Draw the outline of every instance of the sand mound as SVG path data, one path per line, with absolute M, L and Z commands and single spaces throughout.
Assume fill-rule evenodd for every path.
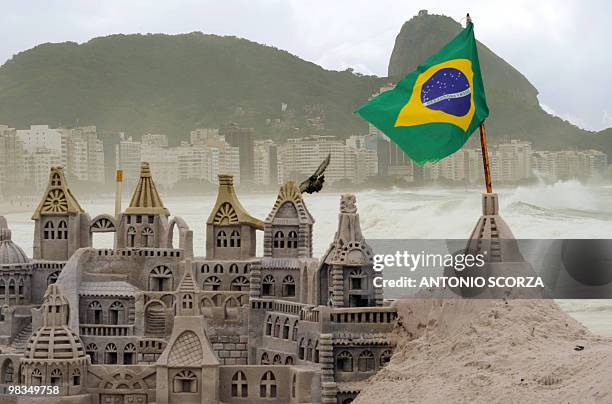
M 553 301 L 543 300 L 429 300 L 398 300 L 397 305 L 400 316 L 400 325 L 397 330 L 397 349 L 390 363 L 365 384 L 355 403 L 573 403 L 612 402 L 612 339 L 595 336 L 561 310 Z

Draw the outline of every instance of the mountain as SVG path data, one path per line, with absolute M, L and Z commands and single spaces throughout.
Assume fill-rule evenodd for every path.
M 603 132 L 598 134 L 583 130 L 566 121 L 548 114 L 539 106 L 537 89 L 517 70 L 484 45 L 478 42 L 478 50 L 487 98 L 490 109 L 490 115 L 486 123 L 488 137 L 494 141 L 514 139 L 531 140 L 538 149 L 598 148 L 612 156 L 612 133 Z M 389 76 L 395 80 L 404 76 L 437 51 L 458 33 L 463 28 L 460 24 L 449 17 L 440 15 L 432 15 L 423 11 L 404 24 L 396 38 L 388 69 Z M 538 59 L 538 55 L 533 55 L 534 63 L 545 63 Z M 478 35 L 478 23 L 474 27 Z
M 170 134 L 175 140 L 187 138 L 189 131 L 198 126 L 215 127 L 232 122 L 256 128 L 262 136 L 271 137 L 293 133 L 295 127 L 310 128 L 324 127 L 334 134 L 346 135 L 367 131 L 367 125 L 353 114 L 354 110 L 384 83 L 383 79 L 358 75 L 348 71 L 329 71 L 281 50 L 239 38 L 192 33 L 179 35 L 115 35 L 93 39 L 83 44 L 68 43 L 44 44 L 18 54 L 0 67 L 0 123 L 18 127 L 39 123 L 56 125 L 94 124 L 103 132 L 124 131 L 137 137 L 146 132 Z M 283 103 L 287 105 L 285 112 L 280 109 Z

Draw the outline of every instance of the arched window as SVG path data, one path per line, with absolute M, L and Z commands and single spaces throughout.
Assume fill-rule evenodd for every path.
M 57 238 L 67 240 L 68 238 L 68 229 L 67 224 L 65 220 L 61 220 L 58 225 Z
M 203 290 L 210 291 L 215 291 L 220 289 L 221 284 L 221 280 L 216 276 L 208 276 L 204 281 L 203 286 Z
M 103 322 L 103 317 L 102 308 L 101 304 L 97 301 L 93 301 L 89 304 L 88 309 L 88 318 L 87 320 L 89 324 L 102 324 Z
M 20 278 L 18 282 L 18 296 L 21 298 L 23 298 L 24 292 L 24 283 L 23 278 Z
M 237 231 L 235 230 L 231 232 L 230 237 L 230 247 L 234 247 L 237 248 L 241 247 L 241 240 L 240 233 Z
M 314 353 L 313 362 L 315 363 L 319 363 L 319 343 L 318 339 L 315 343 L 314 349 Z
M 117 348 L 115 344 L 114 343 L 110 343 L 106 345 L 105 350 L 105 364 L 117 364 Z
M 9 296 L 14 296 L 15 294 L 15 280 L 11 278 L 8 283 L 8 292 Z
M 232 380 L 232 387 L 231 396 L 234 397 L 244 398 L 248 397 L 248 382 L 246 376 L 242 371 L 238 371 L 233 375 Z
M 14 380 L 14 369 L 12 361 L 9 359 L 7 359 L 3 367 L 2 372 L 3 378 L 2 383 L 5 384 L 12 384 Z
M 274 324 L 273 337 L 278 338 L 280 334 L 280 327 L 281 329 L 280 319 L 278 316 L 275 320 Z
M 271 371 L 267 371 L 262 377 L 260 383 L 260 398 L 275 398 L 277 394 L 276 389 L 276 379 L 274 375 Z
M 391 360 L 392 352 L 391 350 L 386 350 L 381 354 L 380 359 L 380 361 L 379 362 L 381 367 L 383 367 L 387 365 L 390 361 Z
M 56 368 L 51 371 L 50 378 L 50 384 L 53 386 L 61 386 L 62 384 L 62 373 L 60 369 Z
M 250 270 L 250 266 L 249 264 L 245 264 L 243 268 L 243 273 L 245 274 L 249 274 Z
M 312 358 L 313 350 L 312 342 L 309 338 L 307 343 L 306 350 L 306 360 L 308 361 L 312 361 L 313 357 Z
M 173 291 L 173 275 L 171 270 L 167 266 L 163 266 L 158 266 L 152 269 L 149 275 L 149 291 Z
M 7 293 L 6 288 L 6 284 L 4 279 L 0 278 L 0 296 L 6 295 Z
M 273 240 L 273 247 L 276 248 L 284 248 L 285 243 L 284 238 L 284 233 L 280 230 L 275 232 Z
M 283 329 L 282 338 L 285 339 L 289 339 L 290 327 L 289 320 L 290 319 L 286 318 L 283 325 Z
M 122 303 L 118 301 L 114 301 L 111 305 L 109 309 L 109 324 L 114 325 L 123 324 L 125 321 L 124 315 L 125 313 L 125 309 Z
M 273 276 L 271 275 L 267 275 L 263 278 L 262 285 L 262 295 L 265 296 L 274 296 L 275 294 L 275 280 Z
M 133 247 L 135 246 L 135 242 L 136 230 L 134 227 L 129 227 L 127 233 L 127 247 Z
M 375 361 L 374 356 L 372 352 L 368 350 L 361 352 L 358 358 L 358 370 L 361 372 L 369 372 L 375 370 Z
M 60 271 L 54 271 L 56 272 L 52 272 L 47 278 L 47 286 L 51 284 L 52 284 L 56 283 L 60 273 Z
M 91 362 L 92 364 L 96 364 L 98 363 L 97 352 L 98 348 L 97 347 L 94 343 L 91 343 L 86 346 L 86 354 L 90 356 Z
M 56 186 L 61 186 L 61 182 L 60 175 L 56 173 L 54 173 L 51 179 L 51 185 L 55 187 Z
M 295 297 L 295 281 L 293 276 L 289 275 L 288 275 L 284 277 L 282 284 L 282 296 L 285 297 Z
M 298 247 L 298 235 L 296 231 L 291 231 L 288 233 L 287 242 L 287 248 L 292 249 L 297 249 Z
M 44 232 L 43 238 L 46 240 L 55 239 L 55 232 L 53 222 L 49 221 L 45 223 L 44 228 Z
M 228 242 L 226 233 L 224 233 L 226 232 L 222 230 L 217 233 L 216 242 L 217 247 L 227 247 Z
M 295 320 L 294 324 L 293 325 L 293 330 L 292 339 L 293 341 L 297 341 L 298 335 L 298 320 Z
M 272 319 L 270 315 L 269 315 L 266 321 L 266 332 L 265 334 L 269 336 L 270 335 L 272 335 Z
M 298 356 L 300 360 L 305 360 L 305 348 L 306 350 L 305 344 L 305 340 L 303 337 L 300 341 L 299 345 Z
M 247 278 L 243 276 L 238 276 L 232 281 L 231 286 L 231 290 L 234 291 L 248 291 L 249 289 L 249 282 Z
M 185 309 L 189 310 L 193 308 L 193 298 L 191 294 L 184 294 L 182 298 L 182 308 Z
M 360 269 L 362 268 L 360 268 L 353 270 L 350 274 L 350 289 L 353 290 L 362 290 L 367 289 L 366 280 L 366 274 Z
M 234 263 L 230 265 L 229 272 L 231 274 L 237 274 L 238 272 L 238 266 Z
M 42 385 L 42 381 L 43 377 L 42 378 L 42 373 L 39 368 L 34 368 L 31 374 L 31 384 L 34 385 Z
M 188 370 L 182 370 L 174 377 L 173 384 L 173 391 L 176 393 L 198 393 L 197 381 L 197 377 L 192 371 Z
M 153 241 L 154 233 L 152 229 L 148 227 L 146 227 L 142 230 L 141 234 L 142 240 L 142 246 L 146 248 L 148 247 L 152 247 L 153 245 Z
M 136 349 L 134 344 L 130 343 L 128 343 L 124 348 L 123 358 L 123 362 L 126 366 L 127 365 L 135 364 L 136 354 Z
M 269 357 L 267 352 L 264 352 L 261 357 L 260 365 L 269 365 L 270 363 Z
M 223 266 L 220 264 L 216 264 L 213 269 L 213 273 L 217 273 L 221 274 L 225 271 L 223 271 Z
M 72 384 L 75 386 L 79 386 L 81 383 L 81 373 L 79 368 L 74 368 L 72 371 Z
M 273 358 L 273 365 L 282 365 L 282 359 L 280 355 L 279 354 L 275 354 Z
M 210 270 L 208 265 L 207 264 L 203 264 L 201 268 L 201 273 L 209 273 Z
M 346 351 L 342 351 L 337 355 L 336 360 L 336 369 L 343 372 L 353 372 L 353 357 L 350 352 Z
M 294 364 L 294 360 L 292 356 L 287 356 L 285 360 L 285 365 L 292 365 Z

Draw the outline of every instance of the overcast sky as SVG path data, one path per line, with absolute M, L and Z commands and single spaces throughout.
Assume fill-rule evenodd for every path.
M 580 1 L 564 0 L 513 1 L 457 0 L 408 1 L 404 0 L 174 0 L 72 0 L 3 0 L 0 11 L 0 63 L 4 62 L 14 54 L 45 42 L 86 41 L 94 37 L 117 33 L 180 33 L 198 31 L 223 35 L 234 35 L 281 48 L 326 68 L 340 70 L 351 67 L 360 72 L 385 76 L 395 38 L 403 23 L 423 8 L 431 13 L 448 15 L 459 21 L 469 11 L 473 18 L 478 39 L 524 74 L 540 90 L 540 102 L 547 110 L 587 129 L 597 130 L 612 126 L 612 45 L 612 2 L 605 0 Z

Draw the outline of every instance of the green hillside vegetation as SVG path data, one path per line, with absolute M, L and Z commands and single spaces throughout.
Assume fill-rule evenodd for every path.
M 217 127 L 232 122 L 256 128 L 261 137 L 276 137 L 291 134 L 295 127 L 316 130 L 305 120 L 319 117 L 329 132 L 345 135 L 366 131 L 367 125 L 351 112 L 371 95 L 385 81 L 379 78 L 359 76 L 349 71 L 329 71 L 281 50 L 239 38 L 192 33 L 181 35 L 115 35 L 94 39 L 81 45 L 74 43 L 44 44 L 14 56 L 0 68 L 0 122 L 17 127 L 25 127 L 30 124 L 47 123 L 53 126 L 83 124 L 95 124 L 102 133 L 122 131 L 137 137 L 146 132 L 169 134 L 174 140 L 187 138 L 190 130 L 196 127 Z M 288 104 L 286 112 L 281 112 L 281 102 Z

